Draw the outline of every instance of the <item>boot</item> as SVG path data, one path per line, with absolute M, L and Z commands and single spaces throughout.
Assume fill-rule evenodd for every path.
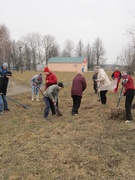
M 36 95 L 36 100 L 39 101 L 38 96 L 40 95 Z
M 32 94 L 32 98 L 31 101 L 34 101 L 34 94 Z

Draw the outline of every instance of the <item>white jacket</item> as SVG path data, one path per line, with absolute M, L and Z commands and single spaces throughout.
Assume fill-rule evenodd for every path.
M 106 87 L 111 83 L 105 71 L 103 70 L 105 69 L 99 69 L 97 79 L 97 84 L 98 88 L 104 90 L 102 89 L 107 90 L 109 89 L 107 88 Z

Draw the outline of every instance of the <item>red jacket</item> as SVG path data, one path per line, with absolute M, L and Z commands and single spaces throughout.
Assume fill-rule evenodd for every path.
M 123 77 L 123 82 L 122 83 L 125 89 L 123 93 L 125 96 L 127 92 L 127 91 L 131 89 L 135 90 L 135 89 L 132 77 L 128 75 Z
M 47 75 L 46 76 L 45 81 L 46 79 L 46 85 L 45 89 L 46 89 L 50 86 L 56 84 L 57 84 L 57 79 L 56 75 L 51 72 Z
M 111 77 L 113 78 L 111 79 L 118 79 L 118 83 L 120 81 L 121 77 L 121 72 L 119 71 L 114 71 Z

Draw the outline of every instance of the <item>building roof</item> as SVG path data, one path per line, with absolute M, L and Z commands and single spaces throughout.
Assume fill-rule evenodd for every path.
M 84 57 L 53 57 L 51 58 L 50 58 L 48 62 L 51 63 L 79 63 L 84 62 L 82 61 L 86 58 Z

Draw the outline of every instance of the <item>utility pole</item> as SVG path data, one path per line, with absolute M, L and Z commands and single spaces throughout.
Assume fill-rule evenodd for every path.
M 21 69 L 21 73 L 23 73 L 22 60 L 22 50 L 21 52 L 22 48 L 20 45 L 19 49 L 20 53 L 20 63 Z

